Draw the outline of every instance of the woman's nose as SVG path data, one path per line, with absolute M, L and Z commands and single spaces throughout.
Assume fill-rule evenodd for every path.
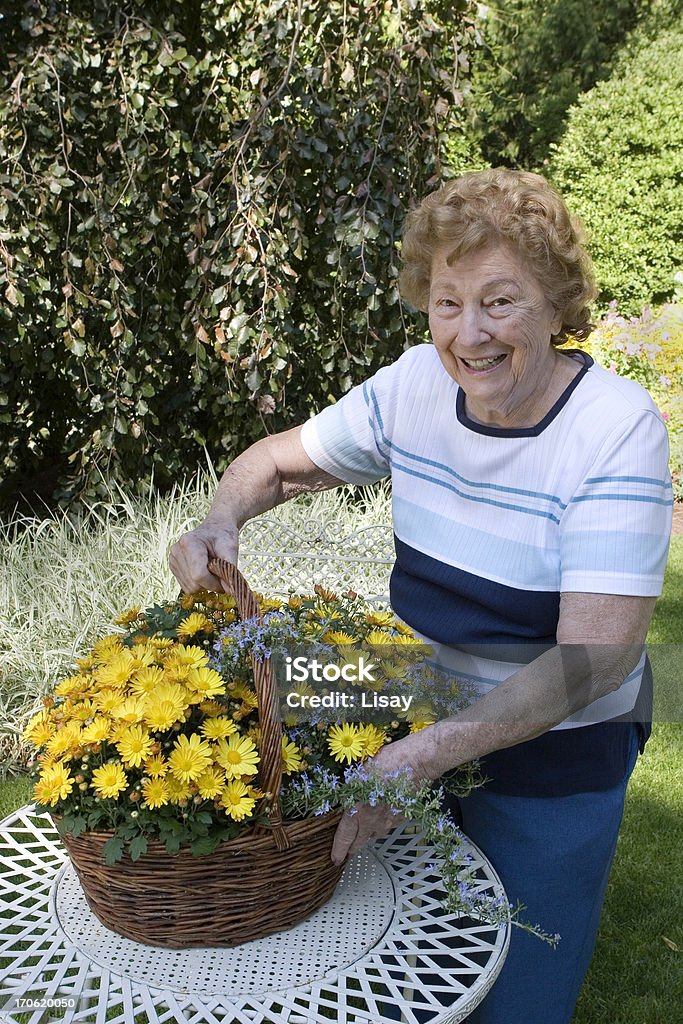
M 460 345 L 467 347 L 474 347 L 478 345 L 489 336 L 486 326 L 486 320 L 483 311 L 477 307 L 470 307 L 464 306 L 458 318 L 457 333 L 457 340 Z

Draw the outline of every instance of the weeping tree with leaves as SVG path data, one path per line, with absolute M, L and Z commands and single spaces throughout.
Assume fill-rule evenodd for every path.
M 407 208 L 444 178 L 478 163 L 463 134 L 461 113 L 476 32 L 470 0 L 364 0 L 218 0 L 19 2 L 1 5 L 0 116 L 0 440 L 5 500 L 18 481 L 48 466 L 58 467 L 55 497 L 64 503 L 104 493 L 105 477 L 134 485 L 151 474 L 163 488 L 210 456 L 220 468 L 256 438 L 299 422 L 418 340 L 425 326 L 402 310 L 397 290 L 397 241 Z

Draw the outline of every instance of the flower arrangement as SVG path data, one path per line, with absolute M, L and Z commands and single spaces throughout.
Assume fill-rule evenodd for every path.
M 295 820 L 380 802 L 422 826 L 435 851 L 446 884 L 449 909 L 497 922 L 508 918 L 509 906 L 480 896 L 458 829 L 441 808 L 442 792 L 402 771 L 387 777 L 373 769 L 371 758 L 386 744 L 425 727 L 446 709 L 451 713 L 468 701 L 469 693 L 449 681 L 442 709 L 425 694 L 436 691 L 421 641 L 389 613 L 372 610 L 352 592 L 339 596 L 316 586 L 314 594 L 275 601 L 256 594 L 261 615 L 242 620 L 232 596 L 203 592 L 145 610 L 131 609 L 115 621 L 123 629 L 99 639 L 88 654 L 76 661 L 76 672 L 60 682 L 25 729 L 25 738 L 36 748 L 34 796 L 39 809 L 55 815 L 61 835 L 103 831 L 112 833 L 102 850 L 107 865 L 113 865 L 127 853 L 133 862 L 144 856 L 151 840 L 162 841 L 171 856 L 187 846 L 197 858 L 267 822 L 270 797 L 259 785 L 258 699 L 253 684 L 251 658 L 266 659 L 296 643 L 341 665 L 356 665 L 363 649 L 375 652 L 376 671 L 370 685 L 376 693 L 391 685 L 408 688 L 417 699 L 389 711 L 384 721 L 341 721 L 337 707 L 289 713 L 283 718 L 281 810 L 284 820 Z M 463 795 L 481 782 L 474 764 L 458 770 L 448 784 Z M 296 693 L 307 694 L 307 684 L 299 684 Z

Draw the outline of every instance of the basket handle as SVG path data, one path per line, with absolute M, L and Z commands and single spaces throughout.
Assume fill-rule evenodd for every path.
M 251 660 L 258 703 L 258 712 L 260 732 L 259 752 L 261 761 L 259 774 L 263 791 L 272 794 L 269 803 L 270 830 L 279 851 L 289 848 L 290 844 L 282 822 L 279 797 L 282 775 L 282 729 L 279 706 L 279 701 L 271 658 L 260 661 L 251 656 Z M 246 580 L 235 565 L 220 558 L 214 558 L 208 564 L 209 571 L 219 579 L 236 599 L 238 610 L 242 619 L 256 617 L 260 620 L 261 616 L 257 601 Z

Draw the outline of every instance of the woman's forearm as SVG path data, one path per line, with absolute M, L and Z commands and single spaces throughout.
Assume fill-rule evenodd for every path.
M 456 716 L 438 722 L 424 734 L 429 743 L 428 759 L 431 777 L 435 778 L 460 764 L 531 739 L 547 731 L 571 715 L 618 688 L 637 663 L 642 652 L 641 644 L 564 644 L 556 645 L 512 675 Z

